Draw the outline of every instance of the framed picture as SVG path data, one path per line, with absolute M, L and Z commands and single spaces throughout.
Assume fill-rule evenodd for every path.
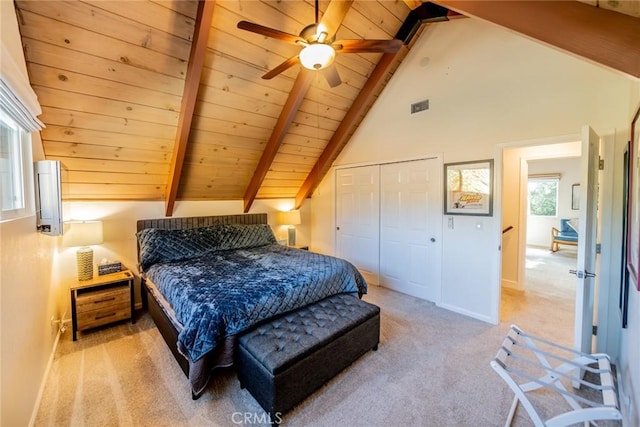
M 627 267 L 630 275 L 636 284 L 637 289 L 640 290 L 639 272 L 640 256 L 640 181 L 638 170 L 639 163 L 638 158 L 640 143 L 640 124 L 637 122 L 640 114 L 640 106 L 632 121 L 631 126 L 628 160 L 628 193 L 627 222 Z
M 477 161 L 444 164 L 444 215 L 465 215 L 492 216 L 493 210 L 493 159 Z
M 571 208 L 573 210 L 579 210 L 580 208 L 580 184 L 573 184 L 572 187 L 572 196 L 571 203 L 572 201 Z

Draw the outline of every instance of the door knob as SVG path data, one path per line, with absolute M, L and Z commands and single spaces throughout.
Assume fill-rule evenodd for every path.
M 578 270 L 574 270 L 572 269 L 568 271 L 570 272 L 568 273 L 576 275 L 578 278 L 582 279 L 586 277 L 589 278 L 589 277 L 593 277 L 597 276 L 593 273 L 590 273 L 586 271 Z
M 431 239 L 430 237 L 430 241 L 432 242 L 435 242 L 436 240 L 436 239 L 432 237 Z

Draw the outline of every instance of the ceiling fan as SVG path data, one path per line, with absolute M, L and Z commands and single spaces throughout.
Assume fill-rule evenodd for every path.
M 302 46 L 299 54 L 288 59 L 261 77 L 265 79 L 271 79 L 294 65 L 299 64 L 310 70 L 321 70 L 330 86 L 335 87 L 342 83 L 334 62 L 337 53 L 368 53 L 385 52 L 396 53 L 402 45 L 402 41 L 397 39 L 385 40 L 335 40 L 336 34 L 352 2 L 333 0 L 329 5 L 321 20 L 318 20 L 319 11 L 318 0 L 315 0 L 315 23 L 306 26 L 298 36 L 246 21 L 238 21 L 237 28 Z

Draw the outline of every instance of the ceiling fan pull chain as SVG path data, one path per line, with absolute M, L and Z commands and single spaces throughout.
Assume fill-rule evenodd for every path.
M 318 24 L 319 22 L 319 0 L 315 0 L 315 23 Z

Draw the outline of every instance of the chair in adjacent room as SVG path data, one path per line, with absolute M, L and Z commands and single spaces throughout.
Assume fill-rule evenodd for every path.
M 562 218 L 564 219 L 560 219 L 560 229 L 553 227 L 551 229 L 551 243 L 550 248 L 551 252 L 555 252 L 559 250 L 559 244 L 565 245 L 576 246 L 578 245 L 578 234 L 576 230 L 577 227 L 574 226 L 570 219 Z

